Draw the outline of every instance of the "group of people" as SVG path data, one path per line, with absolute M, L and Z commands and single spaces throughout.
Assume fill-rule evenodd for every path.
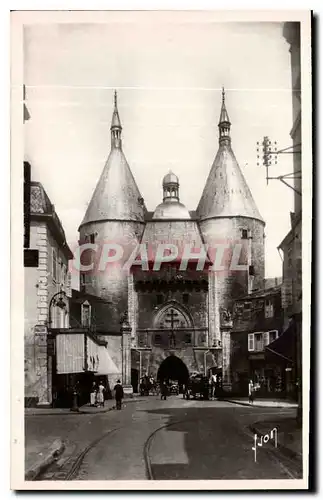
M 105 394 L 105 386 L 104 386 L 102 381 L 100 381 L 98 385 L 96 382 L 93 382 L 90 395 L 90 406 L 95 407 L 96 407 L 104 406 Z
M 97 382 L 93 382 L 93 383 L 90 395 L 90 406 L 95 407 L 104 407 L 106 389 L 101 380 L 97 386 Z M 114 387 L 114 392 L 116 403 L 116 409 L 121 410 L 122 404 L 122 400 L 124 396 L 124 392 L 120 380 L 116 380 L 118 381 Z
M 139 390 L 141 395 L 149 395 L 150 391 L 154 392 L 152 393 L 157 393 L 157 390 L 158 386 L 156 381 L 153 376 L 145 375 L 140 380 Z

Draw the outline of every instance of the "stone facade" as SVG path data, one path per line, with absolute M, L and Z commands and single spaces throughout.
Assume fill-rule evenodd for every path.
M 261 392 L 262 396 L 275 394 L 277 397 L 276 386 L 272 388 L 274 378 L 281 377 L 281 372 L 278 361 L 268 360 L 264 348 L 281 335 L 283 328 L 283 311 L 281 305 L 281 285 L 273 288 L 255 292 L 234 301 L 231 336 L 231 359 L 230 368 L 233 392 L 241 396 L 246 396 L 248 392 L 248 380 L 252 379 L 255 383 L 262 382 Z
M 177 366 L 179 376 L 191 372 L 202 372 L 208 375 L 210 368 L 222 375 L 223 385 L 229 391 L 231 386 L 231 350 L 232 308 L 234 299 L 264 287 L 264 224 L 231 148 L 230 124 L 223 93 L 219 130 L 219 148 L 196 213 L 189 212 L 179 199 L 179 180 L 172 171 L 163 178 L 163 199 L 153 213 L 147 211 L 122 149 L 121 135 L 122 129 L 117 107 L 116 96 L 111 128 L 111 151 L 80 228 L 80 243 L 91 243 L 95 262 L 92 271 L 83 273 L 82 282 L 85 291 L 103 298 L 107 303 L 101 323 L 104 324 L 105 338 L 113 338 L 116 365 L 122 366 L 123 383 L 137 388 L 140 377 L 147 374 L 157 377 L 166 362 Z M 207 247 L 207 255 L 201 270 L 196 270 L 197 261 L 183 270 L 180 266 L 185 244 L 192 249 Z M 100 267 L 102 248 L 109 243 L 120 245 L 123 249 L 122 258 L 102 271 Z M 134 263 L 126 272 L 121 267 L 139 243 L 148 249 L 148 266 L 145 270 Z M 171 262 L 155 269 L 159 244 L 175 246 L 179 253 Z M 214 263 L 213 249 L 219 246 L 225 248 L 224 271 L 209 270 Z M 130 330 L 126 335 L 120 322 L 126 312 Z M 245 269 L 230 268 L 230 261 L 237 250 L 236 262 Z M 90 256 L 86 263 L 92 262 Z
M 25 267 L 25 304 L 24 308 L 25 314 L 25 398 L 27 404 L 50 405 L 52 400 L 52 362 L 51 347 L 48 341 L 48 327 L 69 327 L 69 303 L 66 297 L 64 301 L 64 308 L 56 307 L 52 299 L 59 291 L 66 292 L 68 285 L 68 260 L 73 257 L 66 244 L 64 232 L 48 198 L 41 184 L 37 183 L 31 183 L 30 200 L 30 250 L 38 250 L 38 267 Z
M 294 152 L 293 156 L 294 186 L 294 213 L 291 214 L 291 229 L 280 245 L 284 255 L 283 270 L 283 291 L 282 295 L 286 329 L 292 324 L 296 337 L 296 364 L 298 395 L 298 420 L 301 421 L 302 416 L 302 392 L 301 388 L 302 380 L 302 337 L 303 333 L 302 326 L 302 195 L 302 156 L 301 152 L 302 148 L 302 130 L 301 123 L 302 119 L 301 106 L 301 88 L 300 23 L 294 22 L 289 22 L 284 24 L 283 33 L 284 37 L 289 45 L 289 49 L 291 57 L 291 81 L 293 92 L 292 97 L 293 125 L 290 135 L 293 142 L 293 148 Z

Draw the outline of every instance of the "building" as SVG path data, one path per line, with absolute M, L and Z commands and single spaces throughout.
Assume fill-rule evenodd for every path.
M 291 228 L 279 246 L 283 253 L 283 273 L 282 296 L 282 304 L 284 311 L 284 321 L 285 331 L 281 343 L 277 347 L 283 355 L 294 358 L 295 380 L 299 388 L 299 406 L 301 410 L 302 340 L 302 167 L 301 144 L 302 140 L 301 131 L 301 73 L 300 50 L 300 23 L 289 22 L 284 24 L 283 35 L 290 47 L 291 61 L 292 100 L 293 112 L 293 125 L 290 133 L 293 144 L 294 197 L 294 211 L 291 215 Z M 297 346 L 290 352 L 290 346 Z
M 41 184 L 37 182 L 30 182 L 30 164 L 25 164 L 26 181 L 25 192 L 25 236 L 24 240 L 25 264 L 24 272 L 25 300 L 25 396 L 27 405 L 51 403 L 52 391 L 53 347 L 48 340 L 49 328 L 69 328 L 69 306 L 70 284 L 68 272 L 68 261 L 74 257 L 66 242 L 64 230 L 54 208 Z M 26 196 L 26 192 L 29 197 L 29 205 Z
M 231 390 L 230 347 L 231 312 L 234 300 L 264 286 L 264 224 L 232 150 L 230 132 L 231 125 L 225 103 L 225 94 L 223 89 L 219 125 L 219 147 L 196 211 L 190 211 L 180 202 L 179 179 L 173 172 L 166 173 L 162 183 L 163 199 L 152 213 L 148 211 L 122 149 L 122 128 L 118 110 L 116 93 L 111 128 L 111 151 L 79 229 L 82 264 L 89 266 L 81 277 L 85 292 L 103 298 L 107 303 L 102 322 L 106 325 L 104 339 L 108 342 L 109 351 L 122 371 L 122 381 L 128 392 L 137 387 L 138 379 L 145 373 L 161 378 L 185 379 L 190 371 L 207 372 L 212 369 L 221 375 L 224 389 Z M 139 248 L 143 262 L 142 252 L 147 251 L 146 265 L 139 266 L 137 261 L 127 267 L 128 258 Z M 166 245 L 169 258 L 162 255 L 163 265 L 159 263 L 161 245 Z M 202 253 L 202 269 L 198 267 L 199 258 L 190 254 L 194 249 Z M 182 259 L 188 255 L 188 266 L 181 267 Z M 111 260 L 111 248 L 116 258 Z M 171 255 L 175 247 L 177 256 Z M 123 252 L 117 256 L 120 246 Z M 234 259 L 238 265 L 231 265 Z M 101 265 L 110 262 L 107 267 Z
M 232 345 L 231 350 L 232 392 L 237 395 L 244 396 L 248 395 L 248 381 L 251 380 L 256 384 L 258 397 L 279 397 L 294 396 L 294 389 L 292 367 L 292 360 L 276 352 L 276 344 L 282 334 L 284 322 L 283 311 L 281 301 L 281 284 L 274 287 L 252 293 L 235 301 L 233 311 L 233 322 L 231 336 Z

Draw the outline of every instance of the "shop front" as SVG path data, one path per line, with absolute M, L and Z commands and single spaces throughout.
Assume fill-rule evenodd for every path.
M 100 379 L 108 389 L 108 378 L 111 373 L 115 373 L 118 369 L 113 362 L 108 352 L 107 343 L 99 339 L 87 329 L 67 329 L 52 331 L 51 333 L 55 340 L 53 380 L 53 406 L 58 407 L 72 407 L 73 401 L 73 393 L 77 391 L 78 399 L 78 407 L 88 403 L 93 382 L 98 382 L 97 376 L 100 376 Z

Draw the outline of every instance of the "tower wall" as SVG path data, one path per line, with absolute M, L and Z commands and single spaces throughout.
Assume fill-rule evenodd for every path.
M 91 251 L 94 262 L 93 270 L 89 271 L 84 274 L 84 288 L 86 292 L 101 297 L 107 301 L 102 317 L 98 318 L 98 322 L 106 331 L 120 333 L 120 318 L 128 309 L 128 272 L 121 270 L 123 266 L 140 240 L 144 227 L 143 223 L 131 221 L 103 221 L 99 222 L 88 223 L 80 228 L 80 243 L 88 240 L 91 234 L 95 235 L 94 244 L 98 245 L 98 249 L 95 253 Z M 103 252 L 107 252 L 108 244 L 117 244 L 121 246 L 123 250 L 123 255 L 117 262 L 108 264 L 102 269 L 104 262 Z M 81 264 L 85 263 L 81 256 Z M 110 249 L 110 255 L 115 253 Z
M 208 219 L 200 222 L 200 227 L 205 243 L 211 248 L 219 248 L 228 245 L 231 250 L 225 251 L 222 264 L 225 269 L 222 271 L 215 270 L 216 276 L 214 282 L 218 308 L 231 309 L 232 301 L 238 297 L 248 293 L 248 279 L 249 271 L 245 270 L 229 270 L 231 259 L 227 260 L 226 256 L 231 257 L 235 244 L 239 244 L 243 245 L 239 264 L 250 264 L 254 266 L 255 277 L 253 278 L 252 289 L 263 288 L 264 280 L 264 224 L 258 220 L 244 217 L 229 217 L 225 218 Z M 249 231 L 252 238 L 251 241 L 241 239 L 242 229 Z

